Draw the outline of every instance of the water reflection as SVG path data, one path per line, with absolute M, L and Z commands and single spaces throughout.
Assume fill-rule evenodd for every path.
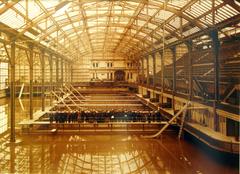
M 219 163 L 212 159 L 207 154 L 197 147 L 184 141 L 177 141 L 176 136 L 165 135 L 163 139 L 151 140 L 141 139 L 137 136 L 127 135 L 103 135 L 99 136 L 93 135 L 86 136 L 74 135 L 62 135 L 50 136 L 44 135 L 40 136 L 36 135 L 22 136 L 18 135 L 17 138 L 22 140 L 22 143 L 17 145 L 7 145 L 6 142 L 10 139 L 9 134 L 5 133 L 7 130 L 9 122 L 8 111 L 9 105 L 7 99 L 0 103 L 0 173 L 48 173 L 52 174 L 59 173 L 117 173 L 151 173 L 182 174 L 193 173 L 216 173 L 220 174 L 227 173 L 238 173 L 238 169 Z M 29 109 L 29 102 L 27 98 L 22 100 L 25 110 L 21 109 L 20 103 L 16 102 L 16 123 L 28 117 Z M 35 98 L 34 103 L 34 109 L 40 109 L 41 105 L 41 98 Z
M 10 125 L 10 100 L 7 98 L 1 98 L 0 101 L 0 135 L 6 133 Z M 28 97 L 24 97 L 21 99 L 17 100 L 15 104 L 16 108 L 15 118 L 16 126 L 17 127 L 19 127 L 18 123 L 25 119 L 28 119 L 29 117 L 29 99 Z M 40 109 L 41 109 L 41 98 L 39 97 L 34 97 L 33 100 L 33 111 L 35 112 Z M 50 101 L 47 97 L 46 102 L 46 106 L 48 106 Z
M 8 104 L 4 104 L 6 105 L 0 105 L 0 134 L 1 134 L 7 131 L 8 127 L 8 113 L 7 115 L 8 108 Z
M 210 160 L 205 158 L 206 156 L 196 150 L 192 151 L 195 147 L 179 142 L 179 144 L 175 138 L 165 138 L 162 140 L 147 140 L 138 138 L 138 136 L 118 135 L 104 135 L 98 136 L 94 135 L 84 136 L 76 135 L 36 136 L 21 136 L 22 143 L 17 145 L 12 145 L 10 146 L 5 143 L 9 137 L 6 135 L 0 139 L 0 173 L 102 173 L 106 174 L 123 173 L 144 173 L 148 174 L 161 173 L 172 174 L 185 173 L 209 173 L 208 171 L 215 173 L 223 173 L 227 172 L 234 173 L 238 172 L 228 168 L 224 170 L 224 166 L 217 165 Z
M 162 148 L 163 145 L 157 141 L 145 140 L 141 140 L 136 137 L 116 136 L 76 136 L 57 136 L 53 137 L 49 136 L 36 136 L 33 141 L 30 137 L 22 137 L 22 144 L 15 146 L 10 146 L 4 145 L 1 154 L 2 156 L 0 166 L 2 172 L 33 173 L 72 173 L 107 173 L 111 174 L 116 173 L 156 173 L 161 171 L 161 173 L 172 173 L 176 170 L 187 173 L 187 170 L 182 166 L 174 163 L 174 159 L 169 158 L 169 153 L 164 150 L 167 148 Z
M 24 105 L 23 104 L 22 99 L 18 99 L 19 104 L 20 104 L 22 112 L 23 111 L 25 111 Z

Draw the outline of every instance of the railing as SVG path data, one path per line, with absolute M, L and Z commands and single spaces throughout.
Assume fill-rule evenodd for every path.
M 39 122 L 34 122 L 34 123 L 22 125 L 22 133 L 53 133 L 76 132 L 128 132 L 147 132 L 151 131 L 155 132 L 159 130 L 162 126 L 166 124 L 166 122 L 118 122 L 98 123 L 59 123 Z

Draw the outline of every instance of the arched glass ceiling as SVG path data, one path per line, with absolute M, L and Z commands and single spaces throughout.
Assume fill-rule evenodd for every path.
M 0 22 L 18 31 L 16 38 L 21 38 L 21 36 L 27 36 L 34 40 L 55 50 L 69 57 L 77 57 L 99 51 L 106 52 L 120 53 L 124 55 L 140 55 L 146 52 L 149 48 L 154 49 L 162 46 L 163 28 L 165 22 L 165 29 L 164 33 L 166 44 L 175 42 L 207 28 L 212 27 L 230 18 L 239 17 L 239 5 L 233 1 L 229 0 L 128 0 L 116 1 L 78 0 L 72 1 L 50 0 L 32 0 L 18 1 L 14 1 L 2 1 L 0 4 Z M 223 34 L 227 35 L 226 30 Z

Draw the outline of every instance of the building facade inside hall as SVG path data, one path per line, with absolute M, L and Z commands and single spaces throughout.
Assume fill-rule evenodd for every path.
M 0 173 L 164 173 L 238 173 L 239 151 L 240 79 L 240 3 L 236 0 L 146 0 L 140 1 L 132 0 L 114 1 L 74 0 L 70 1 L 54 0 L 34 0 L 8 1 L 0 0 L 0 169 Z M 199 166 L 199 160 L 205 165 Z

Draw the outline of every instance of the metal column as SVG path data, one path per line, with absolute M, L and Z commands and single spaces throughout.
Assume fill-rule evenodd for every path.
M 71 76 L 70 83 L 74 82 L 73 81 L 73 67 L 74 66 L 70 65 L 70 78 Z
M 147 65 L 147 85 L 150 85 L 149 72 L 149 56 L 147 56 L 146 59 L 147 63 L 146 61 Z
M 29 109 L 30 119 L 33 119 L 33 45 L 29 45 L 29 51 L 30 49 L 29 54 L 29 81 L 30 79 L 29 84 L 29 101 L 30 99 L 29 103 L 30 101 L 29 105 Z
M 69 62 L 67 62 L 66 66 L 67 64 L 66 75 L 66 81 L 67 79 L 66 83 L 69 83 Z
M 140 73 L 139 60 L 137 60 L 137 80 L 136 78 L 138 85 L 140 82 L 140 77 L 139 79 Z
M 41 70 L 42 76 L 41 89 L 41 93 L 42 107 L 42 111 L 45 111 L 45 55 L 44 57 L 45 52 L 43 51 L 41 51 L 40 60 L 41 58 Z
M 175 101 L 176 87 L 176 47 L 174 47 L 170 50 L 172 50 L 173 60 L 173 65 L 172 63 L 173 67 L 172 65 L 173 71 L 172 78 L 173 82 L 172 91 L 172 107 L 175 112 Z
M 68 62 L 68 83 L 71 83 L 71 64 L 72 63 Z
M 64 66 L 64 82 L 67 83 L 68 82 L 67 78 L 68 72 L 68 67 L 67 69 L 68 65 L 68 63 L 69 62 L 65 61 Z
M 155 88 L 156 82 L 156 55 L 154 54 L 152 55 L 153 61 L 153 85 Z
M 142 71 L 142 74 L 141 72 L 142 76 L 141 81 L 143 85 L 145 80 L 144 76 L 145 78 L 144 71 L 144 58 L 141 58 L 142 69 L 141 67 Z
M 11 44 L 11 58 L 10 62 L 11 68 L 11 74 L 10 91 L 10 96 L 11 112 L 11 125 L 10 123 L 11 127 L 10 138 L 10 142 L 15 142 L 15 48 L 16 44 L 15 46 L 15 41 L 12 41 Z
M 188 85 L 189 89 L 189 94 L 188 96 L 189 100 L 192 100 L 193 92 L 193 79 L 192 75 L 193 76 L 192 61 L 192 55 L 191 57 L 192 49 L 192 44 L 194 44 L 190 41 L 187 42 L 188 52 L 188 61 L 187 66 L 188 64 L 188 71 L 187 69 L 188 73 L 188 80 L 189 84 L 188 82 L 189 87 Z
M 219 52 L 220 44 L 218 36 L 218 31 L 216 30 L 212 30 L 210 34 L 213 44 L 212 50 L 212 54 L 214 59 L 214 92 L 214 100 L 213 104 L 214 116 L 214 127 L 215 131 L 219 131 L 219 117 L 216 111 L 217 104 L 220 102 L 219 91 L 219 66 L 220 68 L 219 59 Z
M 63 58 L 61 58 L 61 86 L 63 86 L 64 80 L 64 74 L 63 69 L 64 63 L 63 62 Z
M 189 93 L 188 98 L 190 102 L 192 100 L 193 92 L 193 74 L 192 59 L 192 53 L 193 45 L 192 41 L 188 41 L 187 43 L 188 51 L 187 69 L 188 75 L 188 81 Z M 190 111 L 192 110 L 188 110 L 187 112 L 187 116 L 190 117 L 191 117 L 192 112 Z
M 59 83 L 59 59 L 56 55 L 56 86 L 58 89 Z
M 53 62 L 52 55 L 51 53 L 49 57 L 49 61 L 50 75 L 50 91 L 54 91 L 53 90 Z M 53 97 L 51 92 L 50 93 L 50 105 L 52 105 L 52 103 Z
M 164 54 L 161 52 L 159 52 L 159 53 L 161 57 L 161 104 L 163 104 L 163 100 L 164 86 L 164 81 L 165 79 L 164 74 L 165 76 L 164 71 Z

